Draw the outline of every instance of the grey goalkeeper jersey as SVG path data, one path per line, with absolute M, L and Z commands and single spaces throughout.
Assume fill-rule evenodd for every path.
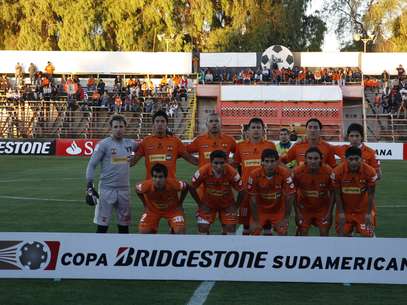
M 124 138 L 119 141 L 115 140 L 111 137 L 107 137 L 98 143 L 87 167 L 86 176 L 88 182 L 93 182 L 95 169 L 99 163 L 101 164 L 100 181 L 100 187 L 105 188 L 120 188 L 127 189 L 129 186 L 129 159 L 133 151 L 135 151 L 137 146 L 136 142 L 133 140 Z

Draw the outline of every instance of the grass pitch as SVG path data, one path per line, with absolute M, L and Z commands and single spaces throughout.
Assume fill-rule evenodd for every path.
M 86 182 L 84 177 L 88 158 L 73 158 L 0 156 L 0 232 L 95 232 L 95 226 L 92 222 L 94 209 L 84 203 Z M 105 280 L 64 280 L 57 282 L 50 280 L 16 280 L 2 279 L 0 283 L 0 305 L 93 304 L 97 305 L 112 304 L 124 305 L 131 304 L 186 304 L 200 282 L 170 281 L 127 281 Z M 216 282 L 205 304 L 250 305 L 269 304 L 359 304 L 405 304 L 407 286 L 397 285 L 353 285 L 347 288 L 340 284 L 263 283 Z M 378 237 L 407 237 L 406 221 L 407 217 L 407 162 L 399 161 L 382 162 L 384 177 L 377 187 L 378 226 L 376 233 Z M 195 204 L 189 195 L 184 203 L 189 234 L 197 233 L 195 219 Z M 188 181 L 195 169 L 181 160 L 178 166 L 178 178 Z M 145 177 L 143 161 L 132 169 L 131 186 Z M 137 223 L 142 211 L 141 205 L 133 192 L 132 201 L 134 223 Z M 164 221 L 160 228 L 160 232 L 169 232 Z M 109 232 L 115 232 L 116 228 L 112 223 Z M 293 220 L 290 226 L 290 234 L 294 232 Z M 137 232 L 134 224 L 131 228 L 131 233 Z M 213 232 L 219 231 L 219 226 L 215 226 Z

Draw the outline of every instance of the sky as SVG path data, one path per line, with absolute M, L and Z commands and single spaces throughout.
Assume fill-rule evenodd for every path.
M 334 31 L 334 24 L 328 20 L 326 21 L 327 25 L 327 32 L 325 33 L 324 42 L 322 49 L 323 52 L 338 52 L 340 47 Z M 321 11 L 323 4 L 328 0 L 312 0 L 311 5 L 309 9 L 310 14 L 316 11 L 317 10 Z

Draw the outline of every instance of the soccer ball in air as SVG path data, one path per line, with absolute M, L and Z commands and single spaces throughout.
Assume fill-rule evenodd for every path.
M 294 65 L 294 59 L 293 55 L 289 49 L 283 46 L 279 45 L 273 45 L 264 51 L 261 58 L 261 63 L 262 69 L 268 69 L 273 68 L 273 64 L 277 64 L 279 69 L 284 68 L 288 68 L 292 69 Z

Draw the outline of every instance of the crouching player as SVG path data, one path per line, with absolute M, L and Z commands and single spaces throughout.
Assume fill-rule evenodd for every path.
M 280 165 L 278 151 L 271 149 L 266 149 L 262 152 L 261 159 L 261 167 L 252 171 L 248 179 L 248 184 L 247 188 L 249 193 L 252 214 L 251 219 L 251 235 L 258 235 L 263 231 L 263 235 L 272 235 L 272 228 L 279 235 L 287 235 L 288 227 L 288 221 L 295 196 L 295 188 L 288 169 Z
M 356 147 L 349 147 L 345 153 L 346 160 L 333 170 L 332 178 L 335 191 L 335 195 L 337 208 L 336 221 L 337 223 L 336 228 L 339 236 L 351 236 L 354 230 L 362 236 L 367 237 L 374 237 L 375 215 L 372 214 L 373 208 L 373 204 L 375 193 L 375 186 L 377 178 L 377 174 L 374 168 L 366 164 L 362 159 L 362 150 Z
M 182 204 L 188 192 L 188 183 L 168 178 L 168 170 L 166 166 L 157 162 L 151 169 L 151 176 L 152 178 L 141 183 L 136 186 L 136 192 L 144 206 L 144 212 L 140 220 L 139 227 L 139 233 L 146 234 L 150 234 L 157 233 L 160 220 L 163 218 L 167 220 L 172 233 L 179 234 L 185 234 L 185 226 L 184 213 Z
M 210 230 L 210 226 L 214 223 L 217 214 L 221 222 L 223 234 L 235 234 L 238 221 L 238 217 L 237 213 L 243 193 L 243 186 L 241 178 L 239 174 L 231 165 L 227 164 L 227 156 L 225 152 L 220 150 L 215 150 L 210 155 L 210 163 L 205 165 L 198 169 L 192 178 L 192 183 L 190 188 L 190 192 L 192 196 L 198 204 L 197 219 L 199 233 L 204 234 L 209 234 Z M 202 185 L 202 197 L 198 196 L 196 189 Z M 236 201 L 233 189 L 238 192 Z
M 303 236 L 307 236 L 311 225 L 318 227 L 321 236 L 328 236 L 332 221 L 332 212 L 334 200 L 331 179 L 332 169 L 327 165 L 322 163 L 323 158 L 322 153 L 317 147 L 310 147 L 305 154 L 305 163 L 295 168 L 293 174 L 293 179 L 297 192 L 295 208 L 297 231 L 296 235 Z

